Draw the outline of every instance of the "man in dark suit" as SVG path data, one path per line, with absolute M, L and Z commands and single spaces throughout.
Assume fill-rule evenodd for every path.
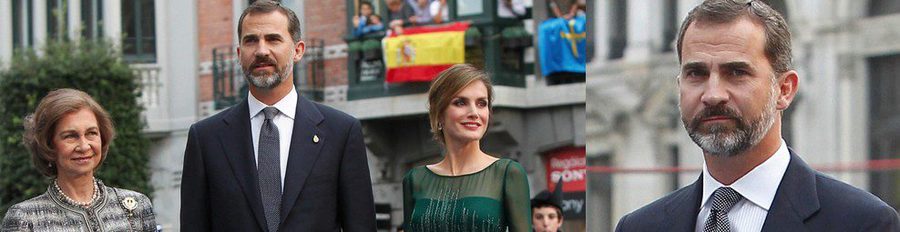
M 191 127 L 185 152 L 181 194 L 181 231 L 375 231 L 375 218 L 372 188 L 360 123 L 355 118 L 331 108 L 307 100 L 296 92 L 293 82 L 293 63 L 300 61 L 305 48 L 300 36 L 299 20 L 293 12 L 275 2 L 261 0 L 254 3 L 244 11 L 239 21 L 238 33 L 240 44 L 237 50 L 250 93 L 247 99 L 222 112 L 196 123 Z
M 781 112 L 789 106 L 797 92 L 799 78 L 791 63 L 790 30 L 781 15 L 761 1 L 737 0 L 707 0 L 690 12 L 682 25 L 677 44 L 681 72 L 677 79 L 680 92 L 680 109 L 683 123 L 690 137 L 703 150 L 704 160 L 703 171 L 698 181 L 621 218 L 616 231 L 900 231 L 900 218 L 895 210 L 870 193 L 833 179 L 810 168 L 781 139 Z

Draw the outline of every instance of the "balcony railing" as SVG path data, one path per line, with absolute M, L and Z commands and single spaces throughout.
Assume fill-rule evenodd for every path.
M 163 131 L 167 129 L 165 123 L 168 118 L 166 101 L 163 99 L 167 95 L 165 78 L 161 76 L 161 67 L 157 64 L 130 64 L 135 76 L 139 80 L 141 94 L 138 102 L 144 107 L 143 116 L 146 119 L 147 125 L 146 131 L 151 132 Z
M 236 104 L 247 97 L 248 91 L 246 80 L 243 74 L 239 58 L 236 53 L 235 48 L 229 45 L 217 47 L 213 49 L 213 93 L 215 109 L 218 110 L 226 108 Z M 308 99 L 320 102 L 324 100 L 324 89 L 326 78 L 325 72 L 324 51 L 324 41 L 320 39 L 311 38 L 306 40 L 306 50 L 304 54 L 304 58 L 294 66 L 294 83 L 299 93 Z
M 213 49 L 213 86 L 214 108 L 218 110 L 226 108 L 235 104 L 246 97 L 247 91 L 246 82 L 243 76 L 238 56 L 236 55 L 234 47 L 230 46 L 221 46 Z
M 495 85 L 518 87 L 525 87 L 525 76 L 534 72 L 534 65 L 524 63 L 524 49 L 532 46 L 533 36 L 526 33 L 521 22 L 512 20 L 482 21 L 474 20 L 466 34 L 465 62 L 493 73 L 492 79 Z M 428 82 L 390 83 L 385 83 L 385 67 L 382 54 L 381 41 L 384 35 L 369 35 L 358 38 L 352 37 L 345 37 L 348 47 L 348 100 L 352 100 L 423 93 L 428 90 Z

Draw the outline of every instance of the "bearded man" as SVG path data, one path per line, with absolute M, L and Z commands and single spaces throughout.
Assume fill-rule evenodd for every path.
M 697 181 L 621 218 L 615 231 L 894 231 L 900 231 L 900 220 L 896 211 L 874 195 L 829 177 L 810 168 L 782 139 L 781 130 L 782 111 L 789 107 L 799 88 L 799 73 L 792 68 L 790 29 L 779 13 L 761 1 L 735 0 L 708 0 L 692 10 L 682 24 L 677 46 L 681 71 L 677 78 L 682 122 L 690 137 L 703 150 L 704 164 L 701 176 Z
M 237 50 L 249 89 L 248 98 L 234 106 L 191 126 L 185 151 L 181 190 L 181 231 L 375 231 L 375 219 L 373 193 L 360 123 L 357 119 L 339 111 L 310 101 L 298 94 L 293 82 L 293 64 L 301 60 L 305 47 L 300 34 L 300 23 L 294 12 L 273 1 L 260 0 L 253 3 L 241 15 L 238 26 L 239 46 Z

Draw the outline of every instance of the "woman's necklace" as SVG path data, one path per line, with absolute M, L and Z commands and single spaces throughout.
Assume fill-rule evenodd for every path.
M 94 179 L 93 182 L 93 192 L 92 196 L 90 200 L 86 202 L 80 202 L 73 199 L 66 195 L 61 189 L 58 184 L 58 180 L 54 181 L 54 185 L 59 194 L 64 197 L 64 200 L 69 203 L 75 205 L 87 208 L 96 201 L 99 197 L 99 185 L 96 179 Z

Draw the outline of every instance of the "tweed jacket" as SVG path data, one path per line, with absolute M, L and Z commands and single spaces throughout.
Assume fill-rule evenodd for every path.
M 152 208 L 151 201 L 143 194 L 134 191 L 104 186 L 103 181 L 99 181 L 100 199 L 89 207 L 85 208 L 68 203 L 53 185 L 49 186 L 46 192 L 34 198 L 16 204 L 9 208 L 0 226 L 0 231 L 125 231 L 157 231 L 157 226 Z

